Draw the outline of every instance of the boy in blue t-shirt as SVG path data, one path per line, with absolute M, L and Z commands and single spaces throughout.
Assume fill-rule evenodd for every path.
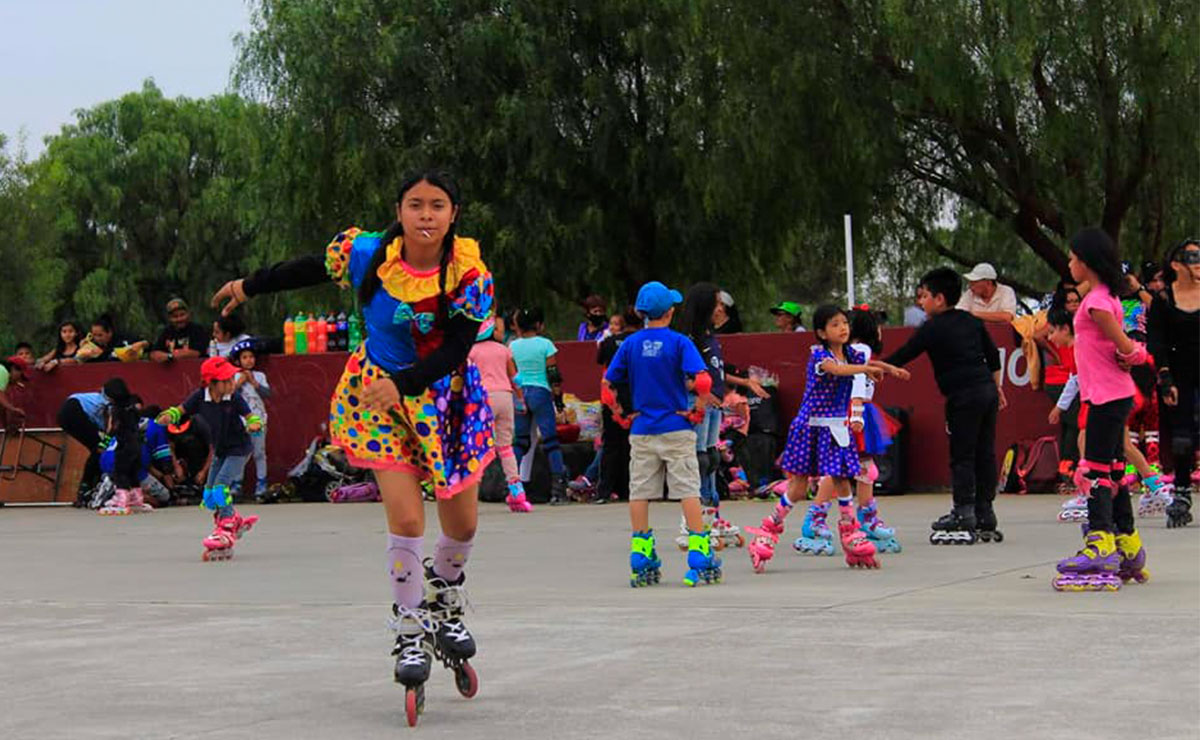
M 623 341 L 606 372 L 602 388 L 602 401 L 618 415 L 624 415 L 612 386 L 628 382 L 633 400 L 629 497 L 632 528 L 631 555 L 631 585 L 635 587 L 659 582 L 661 564 L 649 524 L 649 502 L 662 496 L 665 479 L 669 497 L 680 500 L 688 531 L 688 569 L 683 582 L 692 587 L 699 581 L 714 582 L 721 580 L 721 560 L 712 556 L 709 535 L 704 529 L 699 496 L 700 488 L 699 467 L 695 452 L 696 436 L 690 418 L 689 390 L 702 399 L 710 393 L 712 381 L 692 340 L 669 329 L 676 305 L 683 300 L 680 294 L 659 282 L 650 282 L 640 288 L 634 308 L 646 319 L 646 327 Z

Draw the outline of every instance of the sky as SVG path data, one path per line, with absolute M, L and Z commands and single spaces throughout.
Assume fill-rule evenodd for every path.
M 0 0 L 0 25 L 6 42 L 0 45 L 0 132 L 9 139 L 9 153 L 15 152 L 23 128 L 28 155 L 35 158 L 44 148 L 43 137 L 58 133 L 62 125 L 75 121 L 73 112 L 142 88 L 143 81 L 151 77 L 167 97 L 205 97 L 227 91 L 235 57 L 234 34 L 249 31 L 249 0 Z

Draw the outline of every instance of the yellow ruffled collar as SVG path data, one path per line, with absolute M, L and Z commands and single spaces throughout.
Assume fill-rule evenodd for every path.
M 397 300 L 412 303 L 437 295 L 439 269 L 418 270 L 402 260 L 403 237 L 398 237 L 387 246 L 386 259 L 379 267 L 377 273 L 386 291 Z M 445 285 L 447 294 L 453 293 L 463 278 L 473 269 L 483 272 L 487 269 L 481 258 L 478 242 L 471 238 L 455 237 L 452 260 L 447 270 Z

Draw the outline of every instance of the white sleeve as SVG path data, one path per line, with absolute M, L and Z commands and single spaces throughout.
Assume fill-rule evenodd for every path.
M 1015 314 L 1017 309 L 1017 298 L 1014 289 L 1006 285 L 1002 285 L 997 289 L 1001 291 L 1000 296 L 1001 299 L 998 306 L 999 310 Z
M 1079 388 L 1077 375 L 1071 374 L 1060 395 L 1056 405 L 1061 411 L 1067 411 L 1070 407 L 1079 393 Z
M 851 399 L 859 399 L 868 400 L 870 396 L 868 389 L 868 379 L 865 374 L 860 373 L 853 376 L 853 381 L 851 393 Z M 867 364 L 873 355 L 870 347 L 862 344 L 856 344 L 852 347 L 863 354 L 863 364 Z

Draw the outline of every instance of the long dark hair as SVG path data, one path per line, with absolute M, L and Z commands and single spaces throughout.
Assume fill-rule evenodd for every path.
M 397 219 L 385 230 L 374 253 L 359 290 L 360 304 L 365 308 L 381 285 L 377 270 L 385 262 L 388 245 L 398 237 L 403 236 L 403 227 Z M 461 210 L 461 200 L 458 186 L 448 173 L 438 170 L 425 170 L 408 175 L 400 184 L 396 202 L 402 203 L 406 193 L 420 182 L 426 182 L 446 192 L 454 208 Z M 441 326 L 448 315 L 448 301 L 445 294 L 447 272 L 453 256 L 453 248 L 456 231 L 456 220 L 452 220 L 443 239 L 439 268 L 438 310 L 434 325 Z
M 719 288 L 715 284 L 702 282 L 694 285 L 688 289 L 683 308 L 683 329 L 694 342 L 699 343 L 712 331 L 712 316 L 717 304 Z
M 850 342 L 865 344 L 871 349 L 873 355 L 878 355 L 882 350 L 882 343 L 877 316 L 869 309 L 856 308 L 850 314 Z
M 1116 247 L 1107 233 L 1097 227 L 1088 227 L 1077 232 L 1070 241 L 1070 249 L 1077 257 L 1082 262 L 1097 275 L 1099 279 L 1110 291 L 1115 296 L 1119 294 L 1122 275 L 1122 270 Z
M 69 326 L 75 330 L 76 336 L 74 341 L 77 349 L 85 338 L 87 334 L 76 321 L 64 321 L 59 324 L 56 339 L 56 354 L 60 356 L 64 355 L 66 350 L 66 346 L 61 337 L 61 328 Z
M 830 304 L 826 304 L 818 307 L 813 315 L 813 330 L 815 334 L 818 331 L 825 332 L 829 322 L 838 315 L 847 316 L 846 311 L 837 305 Z M 818 339 L 827 350 L 829 348 L 828 339 L 818 335 Z

